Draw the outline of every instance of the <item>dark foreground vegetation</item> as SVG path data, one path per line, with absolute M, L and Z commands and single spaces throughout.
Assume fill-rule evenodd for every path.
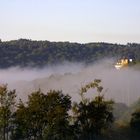
M 115 44 L 103 43 L 93 43 L 81 44 L 77 43 L 61 42 L 38 41 L 35 41 L 24 39 L 21 39 L 17 40 L 4 42 L 0 41 L 0 68 L 6 68 L 16 66 L 24 67 L 28 66 L 33 67 L 41 67 L 47 65 L 53 65 L 58 63 L 62 63 L 66 61 L 71 62 L 82 62 L 86 64 L 92 63 L 96 61 L 97 60 L 102 59 L 106 57 L 108 58 L 117 57 L 132 57 L 136 59 L 136 61 L 140 61 L 140 44 L 130 44 L 130 43 L 126 45 Z
M 81 101 L 72 103 L 70 95 L 65 95 L 62 91 L 58 91 L 52 90 L 44 94 L 39 90 L 32 93 L 28 96 L 27 102 L 17 101 L 16 98 L 16 90 L 9 91 L 6 85 L 0 86 L 0 139 L 3 140 L 123 140 L 138 140 L 140 137 L 140 103 L 139 105 L 139 109 L 133 112 L 130 120 L 127 124 L 116 120 L 122 112 L 121 113 L 121 108 L 128 108 L 124 105 L 120 105 L 119 115 L 114 115 L 114 107 L 115 103 L 111 100 L 106 100 L 102 93 L 103 88 L 100 84 L 101 80 L 96 79 L 92 82 L 82 87 L 80 91 Z M 94 98 L 90 99 L 86 98 L 86 93 L 92 89 L 96 90 L 99 94 Z

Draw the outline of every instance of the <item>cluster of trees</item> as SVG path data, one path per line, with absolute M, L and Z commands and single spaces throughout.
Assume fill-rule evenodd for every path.
M 60 91 L 51 90 L 46 95 L 39 90 L 34 92 L 28 96 L 28 101 L 24 103 L 20 100 L 17 104 L 16 101 L 16 94 L 15 90 L 9 91 L 5 85 L 0 87 L 0 136 L 2 140 L 6 140 L 10 139 L 17 140 L 59 140 L 80 140 L 93 139 L 101 135 L 108 127 L 112 123 L 113 119 L 112 109 L 113 101 L 106 101 L 100 93 L 103 87 L 99 86 L 100 80 L 96 80 L 82 88 L 80 93 L 81 95 L 81 100 L 78 104 L 76 102 L 72 104 L 70 95 L 65 95 Z M 95 98 L 90 100 L 86 98 L 84 94 L 86 93 L 89 88 L 97 88 L 99 95 Z
M 72 103 L 70 95 L 64 95 L 61 91 L 49 90 L 46 94 L 42 93 L 40 89 L 30 94 L 26 103 L 21 100 L 17 101 L 16 96 L 16 90 L 9 91 L 6 85 L 0 86 L 0 139 L 3 140 L 96 140 L 115 140 L 117 137 L 117 140 L 124 138 L 126 135 L 127 140 L 132 139 L 130 140 L 135 140 L 134 137 L 139 139 L 140 123 L 140 109 L 132 114 L 132 118 L 130 122 L 130 127 L 118 127 L 114 129 L 115 124 L 113 123 L 115 119 L 113 115 L 113 106 L 114 102 L 111 100 L 105 100 L 104 96 L 101 93 L 103 88 L 100 84 L 101 80 L 96 79 L 92 82 L 82 87 L 80 91 L 81 101 Z M 95 98 L 89 99 L 86 96 L 87 91 L 95 88 L 98 94 Z
M 132 44 L 122 45 L 118 44 L 100 43 L 93 43 L 81 44 L 77 43 L 61 42 L 38 41 L 35 41 L 24 39 L 21 39 L 17 40 L 4 42 L 0 41 L 0 68 L 5 68 L 13 66 L 19 66 L 23 67 L 28 66 L 39 67 L 52 64 L 61 63 L 65 61 L 74 62 L 82 62 L 87 64 L 93 62 L 94 62 L 99 59 L 103 59 L 105 57 L 128 57 L 130 56 L 135 57 L 136 61 L 140 61 L 140 54 L 139 56 L 140 50 L 140 44 Z

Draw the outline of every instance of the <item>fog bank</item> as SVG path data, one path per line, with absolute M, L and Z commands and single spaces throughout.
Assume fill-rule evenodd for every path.
M 93 81 L 95 79 L 101 79 L 102 83 L 101 84 L 104 88 L 103 94 L 104 94 L 106 98 L 110 99 L 111 98 L 117 102 L 123 102 L 129 104 L 130 104 L 135 101 L 140 97 L 140 84 L 139 86 L 140 80 L 140 71 L 132 67 L 127 67 L 120 70 L 116 70 L 114 66 L 114 62 L 111 60 L 101 60 L 103 61 L 99 61 L 95 64 L 88 66 L 83 66 L 85 65 L 74 63 L 76 64 L 68 63 L 64 63 L 66 64 L 50 67 L 45 67 L 41 69 L 34 69 L 30 68 L 24 69 L 18 68 L 18 67 L 5 70 L 0 70 L 0 83 L 8 83 L 10 89 L 14 88 L 16 88 L 18 96 L 19 97 L 23 99 L 26 99 L 28 94 L 35 90 L 39 89 L 39 88 L 44 92 L 46 92 L 50 90 L 50 89 L 63 90 L 63 93 L 67 94 L 68 93 L 71 97 L 72 95 L 72 100 L 77 101 L 79 100 L 79 92 L 80 88 L 89 82 Z M 95 90 L 94 93 L 88 93 L 88 97 L 92 97 L 96 95 Z

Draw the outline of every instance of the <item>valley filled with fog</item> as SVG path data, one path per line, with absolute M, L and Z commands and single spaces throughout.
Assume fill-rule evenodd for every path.
M 32 92 L 36 90 L 41 89 L 44 93 L 52 89 L 58 90 L 62 90 L 64 94 L 69 94 L 72 98 L 73 101 L 79 101 L 80 98 L 79 93 L 81 87 L 95 79 L 101 79 L 102 81 L 101 85 L 102 85 L 104 89 L 102 93 L 107 99 L 112 99 L 116 102 L 122 102 L 127 104 L 130 105 L 140 97 L 140 92 L 139 94 L 140 88 L 139 84 L 140 82 L 140 72 L 139 70 L 132 67 L 127 67 L 119 70 L 115 69 L 113 60 L 109 59 L 110 60 L 102 60 L 90 65 L 84 65 L 81 63 L 70 63 L 66 62 L 62 64 L 54 66 L 47 66 L 43 68 L 26 68 L 14 67 L 7 69 L 1 69 L 0 72 L 0 83 L 3 84 L 8 84 L 8 88 L 12 89 L 16 89 L 16 90 L 18 97 L 22 99 L 22 100 L 26 100 L 28 95 Z M 93 97 L 98 94 L 97 93 L 96 91 L 89 91 L 87 94 L 88 97 Z

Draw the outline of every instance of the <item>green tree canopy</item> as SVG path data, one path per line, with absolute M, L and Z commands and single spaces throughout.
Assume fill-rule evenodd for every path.
M 15 108 L 15 100 L 16 96 L 15 91 L 16 90 L 10 91 L 7 89 L 7 85 L 3 85 L 1 86 L 0 87 L 0 139 L 4 140 L 8 140 L 13 130 L 13 115 Z
M 44 94 L 39 90 L 35 92 L 28 96 L 28 100 L 25 104 L 21 101 L 19 104 L 15 113 L 15 132 L 13 136 L 13 139 L 25 139 L 40 140 L 44 139 L 57 140 L 64 139 L 66 140 L 70 135 L 69 136 L 70 130 L 69 123 L 68 119 L 69 119 L 68 111 L 70 110 L 71 106 L 71 101 L 69 96 L 67 95 L 62 94 L 62 92 L 53 90 L 50 91 L 46 94 Z
M 113 118 L 112 107 L 113 103 L 111 100 L 107 101 L 105 100 L 103 95 L 101 95 L 101 90 L 102 92 L 103 87 L 99 85 L 101 81 L 101 80 L 96 79 L 95 81 L 88 84 L 81 88 L 81 94 L 80 92 L 81 98 L 81 99 L 80 103 L 75 103 L 73 107 L 74 115 L 75 127 L 76 125 L 79 131 L 79 135 L 77 137 L 80 139 L 86 140 L 91 140 L 95 138 L 97 136 L 101 135 L 104 129 L 105 130 L 109 125 L 109 124 L 113 122 Z M 90 88 L 96 88 L 98 92 L 98 96 L 90 100 L 91 99 L 88 99 L 84 96 Z

